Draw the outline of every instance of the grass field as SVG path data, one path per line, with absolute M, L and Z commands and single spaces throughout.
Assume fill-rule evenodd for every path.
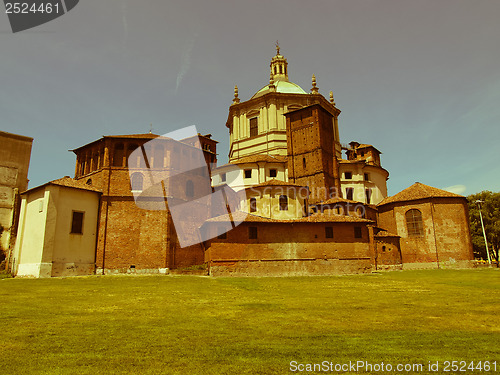
M 0 374 L 284 374 L 291 373 L 290 361 L 305 364 L 326 361 L 340 364 L 362 360 L 372 364 L 424 364 L 423 371 L 397 372 L 394 368 L 392 373 L 468 373 L 474 372 L 443 372 L 444 360 L 497 361 L 496 373 L 500 373 L 500 270 L 496 269 L 411 271 L 334 277 L 272 278 L 215 278 L 188 276 L 119 276 L 42 279 L 0 279 L 0 309 L 1 329 Z M 427 371 L 428 361 L 441 361 L 439 372 Z M 487 371 L 473 373 L 494 374 L 493 368 Z M 333 370 L 331 373 L 354 373 Z

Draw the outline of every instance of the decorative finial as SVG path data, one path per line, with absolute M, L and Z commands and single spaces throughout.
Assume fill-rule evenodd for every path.
M 153 130 L 152 123 L 150 123 L 150 124 L 150 129 L 149 134 L 152 134 L 152 128 Z
M 236 84 L 234 90 L 234 95 L 233 104 L 237 104 L 241 101 L 240 100 L 238 97 L 238 88 Z
M 333 93 L 334 92 L 330 91 L 330 102 L 334 105 L 335 105 L 334 96 L 333 98 Z
M 314 74 L 312 76 L 312 85 L 313 87 L 311 88 L 311 92 L 315 94 L 318 93 L 319 90 L 316 85 L 317 85 L 316 80 L 316 78 Z
M 276 47 L 277 55 L 281 54 L 280 53 L 280 48 L 278 40 L 277 40 L 275 45 Z

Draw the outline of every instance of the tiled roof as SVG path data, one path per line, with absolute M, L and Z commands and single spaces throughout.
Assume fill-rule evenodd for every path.
M 287 186 L 300 187 L 304 187 L 306 186 L 296 184 L 275 179 L 272 179 L 261 183 L 249 186 L 245 189 L 249 189 L 257 187 L 276 186 Z
M 67 176 L 65 176 L 65 177 L 51 181 L 48 184 L 75 188 L 87 190 L 92 191 L 101 192 L 101 190 L 97 188 L 87 184 L 84 180 L 85 179 L 76 180 Z
M 322 202 L 320 202 L 314 205 L 328 205 L 340 203 L 345 203 L 360 204 L 364 204 L 361 202 L 350 200 L 343 198 L 338 197 L 334 197 Z
M 400 237 L 400 236 L 389 232 L 384 230 L 383 230 L 379 232 L 374 236 L 377 237 Z
M 104 136 L 104 138 L 132 138 L 151 139 L 160 137 L 162 136 L 150 133 L 146 133 L 142 134 L 138 134 L 120 135 L 114 135 Z
M 404 190 L 393 196 L 386 198 L 381 202 L 377 205 L 379 206 L 391 203 L 397 202 L 412 201 L 421 199 L 432 198 L 464 198 L 463 196 L 443 190 L 426 185 L 418 182 Z
M 24 193 L 30 192 L 48 185 L 54 185 L 67 187 L 80 189 L 84 190 L 97 192 L 101 193 L 102 191 L 99 189 L 90 185 L 87 185 L 84 179 L 78 180 L 65 176 L 65 177 L 51 181 L 39 186 L 35 187 L 23 192 Z
M 350 160 L 342 159 L 338 159 L 338 162 L 341 163 L 351 164 L 352 163 L 365 163 L 365 160 L 361 159 L 357 160 Z
M 235 164 L 252 163 L 259 162 L 278 163 L 282 163 L 287 161 L 287 157 L 286 156 L 276 155 L 253 155 L 249 156 L 243 157 L 230 163 L 231 164 Z
M 238 211 L 231 214 L 231 216 L 233 221 L 257 222 L 270 223 L 297 223 L 320 222 L 333 222 L 356 223 L 373 223 L 373 221 L 361 218 L 351 216 L 335 215 L 327 215 L 319 213 L 306 217 L 295 219 L 286 220 L 284 219 L 273 219 L 243 212 Z M 224 215 L 218 216 L 206 221 L 208 222 L 225 222 L 232 221 L 228 213 Z

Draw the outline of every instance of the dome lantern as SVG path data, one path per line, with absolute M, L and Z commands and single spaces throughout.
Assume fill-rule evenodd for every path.
M 288 81 L 287 61 L 280 53 L 280 47 L 278 42 L 276 42 L 276 56 L 273 57 L 270 64 L 271 70 L 271 74 L 273 77 L 274 82 L 279 81 Z

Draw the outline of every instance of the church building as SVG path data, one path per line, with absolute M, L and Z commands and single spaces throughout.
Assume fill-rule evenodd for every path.
M 247 100 L 241 101 L 236 85 L 226 124 L 230 143 L 228 164 L 217 166 L 216 142 L 209 134 L 177 139 L 150 134 L 105 136 L 72 151 L 76 154 L 75 177 L 58 180 L 23 193 L 23 228 L 43 225 L 51 230 L 53 242 L 31 241 L 29 231 L 24 231 L 17 241 L 12 272 L 20 276 L 54 276 L 71 274 L 146 273 L 168 273 L 171 269 L 205 265 L 209 274 L 215 276 L 241 275 L 248 276 L 328 275 L 369 272 L 374 270 L 437 267 L 469 267 L 473 258 L 465 197 L 418 183 L 392 197 L 387 196 L 388 171 L 382 167 L 380 152 L 375 146 L 354 141 L 347 144 L 340 143 L 339 126 L 340 109 L 336 106 L 331 90 L 327 99 L 320 93 L 314 74 L 309 92 L 290 81 L 288 63 L 277 45 L 276 55 L 271 58 L 268 83 Z M 44 196 L 59 207 L 43 216 L 36 207 L 51 207 L 33 202 Z M 88 204 L 84 208 L 75 206 L 74 194 L 82 194 Z M 68 256 L 78 236 L 80 258 Z M 70 218 L 55 226 L 59 211 Z M 73 225 L 80 225 L 80 231 L 74 232 Z M 85 217 L 83 226 L 77 221 Z

